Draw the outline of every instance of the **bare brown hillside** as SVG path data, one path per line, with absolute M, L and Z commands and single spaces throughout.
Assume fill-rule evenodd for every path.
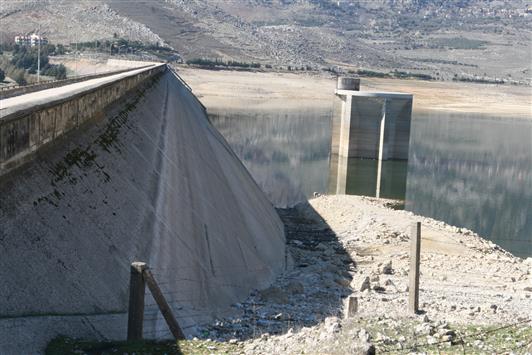
M 339 68 L 385 72 L 392 70 L 408 73 L 426 74 L 436 79 L 501 80 L 508 82 L 530 82 L 532 47 L 532 8 L 526 0 L 378 0 L 372 1 L 348 0 L 162 0 L 42 1 L 4 0 L 0 11 L 2 24 L 0 31 L 4 40 L 16 32 L 34 31 L 40 23 L 53 41 L 71 41 L 79 36 L 85 40 L 111 37 L 115 32 L 121 37 L 148 42 L 164 41 L 177 50 L 185 59 L 203 58 L 260 62 L 293 67 Z

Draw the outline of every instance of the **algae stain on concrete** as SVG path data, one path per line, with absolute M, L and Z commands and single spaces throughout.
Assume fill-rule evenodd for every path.
M 51 185 L 55 188 L 52 192 L 42 196 L 33 202 L 34 207 L 44 201 L 57 208 L 59 202 L 65 194 L 65 193 L 58 190 L 58 183 L 63 183 L 67 182 L 71 185 L 75 185 L 90 173 L 97 174 L 101 182 L 106 183 L 111 180 L 111 175 L 106 171 L 105 167 L 97 162 L 98 154 L 93 147 L 108 153 L 112 153 L 111 148 L 114 148 L 116 153 L 120 154 L 119 137 L 123 127 L 127 125 L 129 113 L 135 110 L 147 91 L 159 81 L 160 76 L 151 80 L 149 84 L 142 88 L 135 89 L 133 99 L 127 102 L 124 107 L 120 112 L 110 119 L 102 133 L 100 134 L 89 144 L 85 148 L 77 147 L 67 152 L 65 156 L 52 167 L 49 171 L 52 176 Z M 93 205 L 88 207 L 95 208 Z

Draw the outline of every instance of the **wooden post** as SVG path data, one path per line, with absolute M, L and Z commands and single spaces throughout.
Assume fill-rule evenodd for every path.
M 355 316 L 358 310 L 358 301 L 357 297 L 352 296 L 348 296 L 347 303 L 345 313 L 345 317 L 346 319 L 351 318 Z
M 145 280 L 151 292 L 153 297 L 158 305 L 161 312 L 171 332 L 176 340 L 186 339 L 179 325 L 176 320 L 170 307 L 166 301 L 150 270 L 146 267 L 143 271 L 144 280 Z
M 421 222 L 417 222 L 412 225 L 411 236 L 410 266 L 409 279 L 409 311 L 413 313 L 419 313 L 419 282 L 420 260 L 421 232 Z
M 143 277 L 143 273 L 146 267 L 146 264 L 141 262 L 134 262 L 131 264 L 130 275 L 130 285 L 128 319 L 128 330 L 127 337 L 128 341 L 135 340 L 141 340 L 143 336 L 144 299 L 145 291 L 145 285 Z

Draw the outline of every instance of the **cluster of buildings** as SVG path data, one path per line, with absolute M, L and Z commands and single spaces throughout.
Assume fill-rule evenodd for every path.
M 46 37 L 40 36 L 36 34 L 33 34 L 29 35 L 25 35 L 15 36 L 15 42 L 17 45 L 26 46 L 35 46 L 39 44 L 44 45 L 48 44 L 48 40 Z

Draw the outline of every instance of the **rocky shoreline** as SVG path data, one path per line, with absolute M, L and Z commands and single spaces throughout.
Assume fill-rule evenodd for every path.
M 443 351 L 447 353 L 530 353 L 532 349 L 532 258 L 522 260 L 468 230 L 447 225 L 442 222 L 393 209 L 390 201 L 354 196 L 319 196 L 308 203 L 278 211 L 286 226 L 287 243 L 293 264 L 269 289 L 253 291 L 247 301 L 234 305 L 237 316 L 219 320 L 215 324 L 197 329 L 197 339 L 233 343 L 235 351 L 247 354 L 284 353 L 336 354 L 384 352 L 401 353 Z M 420 315 L 409 314 L 407 309 L 410 232 L 411 225 L 418 221 L 422 223 Z M 357 309 L 346 318 L 346 301 L 349 297 L 356 298 Z M 217 342 L 211 348 L 215 352 Z

